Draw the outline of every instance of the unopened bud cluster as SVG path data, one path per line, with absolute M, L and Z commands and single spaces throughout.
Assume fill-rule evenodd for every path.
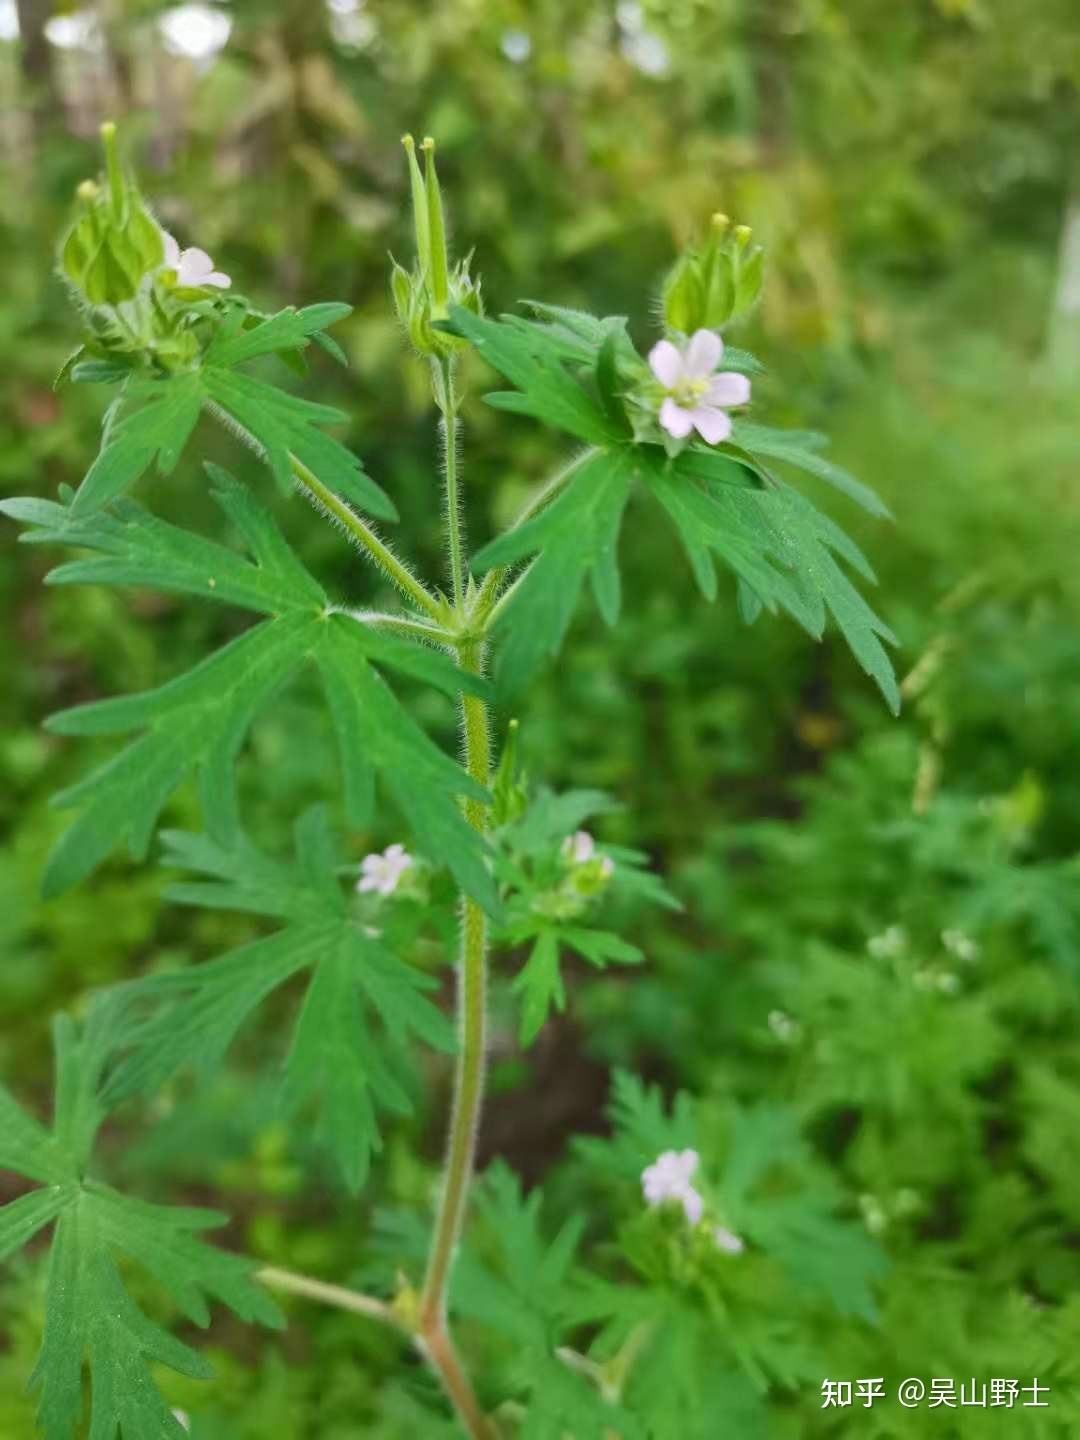
M 717 214 L 712 217 L 708 236 L 703 245 L 688 247 L 678 259 L 663 283 L 662 296 L 664 320 L 668 330 L 689 336 L 702 329 L 718 330 L 749 312 L 760 297 L 763 282 L 764 254 L 762 247 L 752 244 L 752 232 L 746 225 L 733 226 L 726 215 Z
M 145 276 L 160 268 L 165 260 L 164 234 L 152 218 L 133 183 L 122 172 L 118 159 L 115 126 L 110 123 L 102 126 L 107 172 L 104 187 L 91 179 L 83 182 L 76 191 L 81 211 L 61 245 L 60 260 L 65 275 L 91 305 L 115 305 L 134 298 Z
M 200 321 L 221 315 L 212 307 L 212 296 L 230 288 L 230 277 L 216 269 L 211 256 L 197 247 L 182 249 L 173 236 L 159 226 L 118 157 L 116 127 L 110 122 L 101 127 L 106 173 L 100 180 L 83 180 L 76 192 L 78 212 L 58 251 L 60 271 L 86 307 L 88 332 L 80 354 L 128 365 L 137 357 L 147 358 L 164 370 L 182 369 L 193 363 L 200 353 L 200 339 L 195 329 Z M 68 364 L 60 376 L 78 378 L 78 364 Z
M 423 140 L 424 168 L 421 173 L 412 136 L 403 137 L 410 174 L 417 259 L 411 272 L 393 260 L 391 287 L 396 309 L 414 347 L 420 354 L 436 358 L 446 356 L 468 343 L 435 326 L 448 319 L 452 307 L 462 307 L 480 315 L 482 311 L 479 282 L 470 275 L 470 256 L 454 265 L 449 261 L 444 212 L 434 159 L 434 141 L 428 137 Z

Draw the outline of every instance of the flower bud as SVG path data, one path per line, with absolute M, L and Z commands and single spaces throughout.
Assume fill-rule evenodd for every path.
M 409 171 L 417 256 L 411 273 L 392 260 L 391 286 L 395 307 L 415 349 L 424 356 L 444 357 L 468 343 L 435 327 L 437 323 L 447 319 L 452 308 L 459 305 L 480 315 L 482 311 L 479 282 L 470 275 L 471 256 L 451 267 L 448 252 L 444 211 L 434 160 L 435 144 L 429 136 L 423 140 L 424 169 L 421 173 L 412 136 L 403 137 Z
M 434 162 L 435 144 L 431 137 L 425 137 L 422 147 L 425 153 L 425 182 L 428 216 L 428 229 L 430 248 L 430 286 L 433 306 L 432 313 L 434 319 L 446 319 L 449 292 L 448 262 L 445 224 L 440 191 Z
M 703 245 L 688 247 L 678 259 L 663 284 L 662 295 L 664 319 L 669 330 L 689 335 L 700 329 L 717 330 L 748 312 L 759 298 L 763 279 L 763 252 L 760 246 L 750 247 L 751 232 L 748 226 L 733 226 L 726 215 L 719 213 L 712 216 L 709 235 Z
M 60 264 L 65 275 L 92 305 L 115 305 L 134 297 L 144 277 L 161 266 L 164 258 L 164 244 L 161 230 L 147 211 L 135 186 L 122 171 L 117 153 L 115 125 L 103 125 L 101 131 L 105 152 L 107 181 L 105 188 L 90 179 L 81 183 L 75 193 L 83 209 L 60 245 Z
M 574 893 L 586 899 L 593 899 L 606 889 L 610 881 L 613 870 L 612 862 L 605 856 L 597 856 L 583 863 L 576 865 L 569 876 L 568 886 Z
M 676 262 L 663 284 L 662 300 L 665 323 L 669 329 L 686 334 L 693 333 L 700 325 L 697 317 L 702 313 L 703 305 L 702 284 L 698 266 L 689 254 L 684 254 Z

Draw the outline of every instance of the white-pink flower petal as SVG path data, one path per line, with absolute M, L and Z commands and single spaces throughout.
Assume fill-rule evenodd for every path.
M 679 1197 L 682 1203 L 687 1222 L 692 1226 L 696 1226 L 701 1220 L 704 1209 L 704 1200 L 694 1187 L 687 1185 Z
M 698 406 L 690 414 L 693 426 L 708 444 L 718 444 L 730 436 L 732 429 L 732 421 L 725 411 L 708 406 Z
M 674 438 L 681 439 L 688 436 L 693 427 L 692 412 L 678 405 L 672 397 L 668 396 L 663 401 L 659 414 L 660 425 Z
M 595 840 L 589 832 L 584 830 L 580 830 L 565 838 L 561 847 L 563 855 L 574 864 L 583 864 L 592 859 L 595 853 Z
M 713 376 L 704 397 L 705 403 L 711 406 L 735 407 L 747 404 L 750 398 L 751 384 L 748 377 L 738 372 L 726 371 Z
M 691 380 L 706 379 L 715 371 L 723 355 L 724 345 L 720 335 L 714 331 L 700 328 L 690 339 L 682 359 L 684 377 Z
M 736 1233 L 724 1226 L 716 1226 L 713 1232 L 714 1241 L 718 1248 L 729 1255 L 739 1255 L 745 1251 L 745 1243 Z
M 413 865 L 413 859 L 401 843 L 390 845 L 385 852 L 368 854 L 361 862 L 361 876 L 356 886 L 358 893 L 375 893 L 387 897 L 395 891 L 405 871 Z
M 668 389 L 674 388 L 684 378 L 684 357 L 677 347 L 669 340 L 664 339 L 658 342 L 649 353 L 648 362 L 657 380 Z
M 180 285 L 193 288 L 208 286 L 228 288 L 231 283 L 230 277 L 215 270 L 213 261 L 207 252 L 197 247 L 192 247 L 182 252 L 177 267 L 177 278 Z

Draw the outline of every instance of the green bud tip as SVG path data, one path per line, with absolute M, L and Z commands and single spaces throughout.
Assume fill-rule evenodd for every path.
M 711 224 L 713 229 L 721 236 L 727 232 L 731 225 L 731 220 L 727 215 L 721 212 L 715 212 L 711 218 Z
M 421 146 L 424 153 L 424 182 L 428 215 L 428 232 L 430 248 L 430 267 L 429 278 L 434 318 L 445 318 L 449 292 L 448 258 L 444 215 L 435 164 L 435 143 L 432 137 L 426 135 Z
M 741 248 L 745 248 L 748 244 L 752 235 L 751 227 L 744 225 L 735 226 L 734 237 L 737 243 Z
M 98 197 L 101 189 L 93 179 L 85 179 L 77 186 L 75 194 L 78 200 L 88 205 L 93 203 Z
M 410 154 L 414 153 L 415 147 L 415 143 L 412 135 L 407 133 L 401 137 L 401 142 L 406 151 Z
M 119 159 L 117 144 L 117 128 L 114 122 L 106 121 L 100 127 L 99 132 L 105 152 L 106 168 L 108 179 L 111 205 L 115 216 L 119 218 L 123 209 L 125 194 L 125 186 Z

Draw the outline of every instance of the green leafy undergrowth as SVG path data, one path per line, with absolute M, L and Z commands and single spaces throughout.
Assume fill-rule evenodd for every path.
M 243 1319 L 275 1327 L 284 1323 L 276 1306 L 253 1279 L 253 1263 L 209 1246 L 198 1236 L 225 1223 L 227 1217 L 209 1210 L 159 1206 L 126 1196 L 94 1178 L 93 1145 L 107 1108 L 100 1088 L 110 1040 L 111 1018 L 108 1006 L 98 1006 L 80 1035 L 66 1017 L 55 1021 L 56 1097 L 52 1132 L 45 1129 L 0 1088 L 0 1166 L 38 1185 L 0 1209 L 0 1259 L 6 1259 L 52 1224 L 42 1345 L 30 1385 L 39 1393 L 38 1423 L 47 1440 L 71 1440 L 84 1432 L 93 1440 L 145 1440 L 149 1436 L 182 1440 L 186 1434 L 156 1386 L 151 1367 L 159 1363 L 190 1377 L 207 1377 L 212 1372 L 200 1355 L 149 1317 L 131 1295 L 124 1277 L 129 1264 L 147 1272 L 186 1319 L 203 1328 L 210 1322 L 209 1300 L 219 1301 Z M 83 1432 L 83 1373 L 89 1377 L 88 1428 Z

